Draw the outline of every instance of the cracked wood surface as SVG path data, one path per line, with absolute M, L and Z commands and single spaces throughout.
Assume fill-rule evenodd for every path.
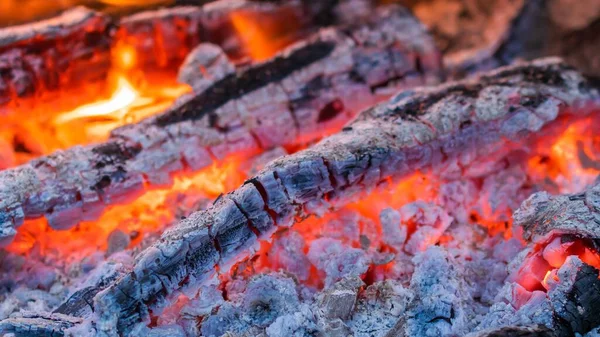
M 192 297 L 201 283 L 221 272 L 227 272 L 236 261 L 257 251 L 259 237 L 266 240 L 277 229 L 288 227 L 306 216 L 321 214 L 342 205 L 392 178 L 400 178 L 416 171 L 439 173 L 438 169 L 459 164 L 464 175 L 486 174 L 476 168 L 480 161 L 492 160 L 532 139 L 544 127 L 561 115 L 585 116 L 598 106 L 600 96 L 583 77 L 557 59 L 544 59 L 530 63 L 501 68 L 472 80 L 401 92 L 388 102 L 368 109 L 339 133 L 325 139 L 309 149 L 276 160 L 236 190 L 220 198 L 208 210 L 196 213 L 165 232 L 160 240 L 139 255 L 133 269 L 97 295 L 94 300 L 96 330 L 101 337 L 129 333 L 137 324 L 146 324 L 150 317 L 149 309 L 157 313 L 179 289 Z

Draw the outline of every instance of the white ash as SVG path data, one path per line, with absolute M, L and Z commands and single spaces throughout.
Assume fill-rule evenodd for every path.
M 205 336 L 313 336 L 318 335 L 367 337 L 401 333 L 410 336 L 451 336 L 465 334 L 473 330 L 485 315 L 508 276 L 508 264 L 523 247 L 517 239 L 505 240 L 501 236 L 490 237 L 482 227 L 454 221 L 445 210 L 434 204 L 419 202 L 410 204 L 399 210 L 387 209 L 381 212 L 379 222 L 370 221 L 355 211 L 345 210 L 322 226 L 316 239 L 306 243 L 305 236 L 294 227 L 277 234 L 268 255 L 272 270 L 279 270 L 285 272 L 260 274 L 247 281 L 239 279 L 227 281 L 225 299 L 218 288 L 205 292 L 181 310 L 178 322 L 190 336 L 201 333 Z M 436 235 L 434 241 L 427 237 L 428 247 L 423 251 L 406 249 L 407 242 L 387 234 L 396 233 L 410 221 Z M 373 257 L 380 253 L 381 243 L 390 246 L 396 252 L 391 254 L 395 266 L 386 272 L 373 272 L 380 281 L 367 285 L 361 280 L 371 268 L 376 268 Z M 360 245 L 361 238 L 367 231 L 378 233 L 377 228 L 364 228 L 364 224 L 369 222 L 383 230 L 382 243 L 373 238 L 373 244 Z M 306 282 L 311 269 L 316 270 L 324 282 L 323 289 L 314 293 L 314 287 Z M 453 239 L 443 243 L 436 243 L 442 235 L 450 235 Z M 192 303 L 196 303 L 202 309 L 194 312 Z M 247 303 L 258 303 L 252 307 Z
M 280 316 L 294 312 L 300 304 L 296 285 L 292 279 L 281 275 L 275 275 L 268 274 L 261 275 L 250 281 L 246 289 L 244 297 L 238 303 L 230 302 L 225 302 L 219 309 L 216 315 L 209 316 L 202 326 L 202 334 L 206 336 L 221 336 L 229 331 L 231 332 L 240 333 L 255 326 L 265 328 L 271 324 Z
M 355 311 L 348 325 L 356 336 L 383 336 L 389 332 L 396 324 L 401 316 L 405 314 L 408 305 L 412 300 L 414 296 L 412 291 L 404 287 L 400 282 L 393 280 L 387 280 L 380 282 L 374 283 L 361 292 L 358 299 Z
M 284 232 L 274 240 L 269 256 L 269 260 L 275 270 L 282 270 L 295 276 L 299 281 L 306 281 L 310 274 L 310 262 L 304 251 L 306 243 L 303 237 L 297 231 L 291 230 Z
M 366 272 L 369 266 L 370 261 L 365 251 L 358 248 L 344 246 L 342 242 L 338 240 L 330 238 L 321 238 L 312 241 L 308 254 L 308 258 L 313 265 L 321 272 L 325 275 L 325 284 L 329 286 L 347 276 L 357 276 Z
M 414 254 L 418 252 L 423 251 L 428 247 L 438 242 L 440 237 L 452 222 L 453 220 L 443 209 L 435 205 L 418 201 L 406 205 L 399 209 L 402 221 L 405 224 L 412 223 L 416 225 L 416 229 L 405 244 L 404 249 L 407 253 Z

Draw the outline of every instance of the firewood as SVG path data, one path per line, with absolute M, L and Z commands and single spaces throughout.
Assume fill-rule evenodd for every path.
M 198 212 L 166 231 L 158 241 L 139 255 L 132 270 L 94 297 L 95 321 L 101 335 L 108 336 L 125 333 L 149 320 L 149 309 L 154 311 L 166 304 L 177 290 L 193 296 L 201 283 L 221 272 L 227 273 L 234 262 L 256 252 L 259 238 L 268 239 L 275 230 L 291 226 L 298 220 L 311 215 L 318 215 L 342 205 L 392 178 L 401 178 L 418 170 L 435 174 L 459 160 L 465 174 L 483 174 L 480 169 L 482 162 L 495 162 L 505 153 L 533 141 L 537 132 L 550 136 L 546 129 L 539 131 L 560 116 L 587 116 L 600 102 L 600 94 L 578 73 L 557 59 L 545 59 L 503 68 L 467 81 L 447 84 L 432 88 L 420 88 L 402 92 L 386 103 L 368 109 L 340 132 L 301 152 L 275 160 L 235 191 L 221 197 L 206 211 Z M 472 166 L 479 168 L 470 172 Z
M 362 109 L 386 97 L 385 87 L 399 88 L 438 81 L 440 74 L 440 58 L 423 27 L 405 10 L 399 7 L 391 7 L 375 12 L 370 21 L 351 27 L 336 29 L 324 29 L 312 37 L 285 50 L 271 60 L 244 68 L 216 82 L 206 90 L 188 97 L 171 109 L 155 117 L 113 131 L 109 140 L 101 145 L 79 146 L 36 159 L 25 165 L 0 172 L 0 235 L 6 245 L 24 219 L 45 216 L 54 229 L 69 228 L 84 219 L 95 219 L 105 206 L 129 200 L 143 192 L 145 184 L 156 186 L 170 183 L 170 174 L 185 169 L 198 170 L 232 153 L 255 151 L 314 139 L 322 131 L 347 121 Z
M 34 23 L 0 29 L 0 106 L 28 97 L 38 96 L 50 91 L 100 80 L 106 76 L 110 65 L 111 21 L 108 17 L 82 7 L 75 7 L 56 17 Z

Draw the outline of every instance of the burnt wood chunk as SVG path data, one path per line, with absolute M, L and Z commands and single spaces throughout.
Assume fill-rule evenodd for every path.
M 534 326 L 518 327 L 506 327 L 494 329 L 490 329 L 467 335 L 467 337 L 555 337 L 556 335 L 553 331 L 546 327 L 539 325 Z
M 154 289 L 152 284 L 144 282 L 149 276 L 174 269 L 189 270 L 189 256 L 197 251 L 190 244 L 196 240 L 215 241 L 215 247 L 228 255 L 218 259 L 218 266 L 229 266 L 235 261 L 227 260 L 227 256 L 237 259 L 245 256 L 238 247 L 254 247 L 257 233 L 262 239 L 269 239 L 257 229 L 254 233 L 252 226 L 261 209 L 254 196 L 246 201 L 239 196 L 255 193 L 250 188 L 256 189 L 265 203 L 262 218 L 272 217 L 276 227 L 289 226 L 303 217 L 322 213 L 345 204 L 385 181 L 401 178 L 415 171 L 437 174 L 460 157 L 471 159 L 461 162 L 465 171 L 486 161 L 493 163 L 500 158 L 497 152 L 519 148 L 536 140 L 536 134 L 546 133 L 541 129 L 562 115 L 585 116 L 600 105 L 600 94 L 588 86 L 585 78 L 557 59 L 543 59 L 496 70 L 467 81 L 405 91 L 388 101 L 367 110 L 340 132 L 321 141 L 309 149 L 274 160 L 236 191 L 224 196 L 206 211 L 198 212 L 163 234 L 162 238 L 141 255 L 158 257 L 136 265 L 134 274 L 140 289 Z M 134 275 L 128 274 L 94 297 L 95 309 L 99 315 L 95 322 L 103 334 L 109 335 L 126 333 L 142 322 L 131 319 L 129 308 L 155 307 L 156 303 L 135 292 L 128 292 L 129 297 L 124 304 L 117 290 Z M 534 96 L 544 102 L 536 107 L 528 106 L 528 101 L 516 98 Z M 210 259 L 205 277 L 215 273 L 214 259 Z M 178 288 L 174 278 L 166 289 L 169 294 Z M 190 283 L 184 274 L 176 276 L 189 287 Z M 152 252 L 166 252 L 160 256 Z M 139 317 L 148 316 L 142 312 Z
M 553 196 L 545 192 L 539 192 L 532 195 L 516 210 L 514 216 L 515 224 L 524 228 L 524 237 L 534 242 L 541 242 L 556 234 L 572 234 L 583 238 L 600 239 L 600 183 L 589 187 L 583 192 L 578 194 Z
M 112 24 L 109 17 L 82 7 L 75 7 L 56 17 L 34 23 L 0 29 L 0 107 L 10 101 L 37 96 L 58 90 L 104 79 L 110 66 L 110 51 Z
M 573 270 L 559 271 L 558 275 L 560 282 L 557 289 L 550 292 L 549 296 L 554 308 L 555 330 L 559 336 L 571 336 L 576 334 L 584 334 L 596 327 L 600 325 L 600 315 L 597 314 L 600 310 L 600 286 L 599 271 L 593 267 L 584 263 L 577 265 L 577 269 Z
M 309 38 L 294 44 L 269 60 L 239 69 L 215 81 L 204 90 L 194 93 L 160 115 L 114 130 L 109 140 L 100 145 L 78 146 L 36 159 L 22 166 L 0 172 L 0 237 L 5 245 L 25 219 L 45 216 L 54 229 L 67 229 L 81 221 L 97 218 L 105 206 L 129 201 L 144 192 L 144 186 L 163 186 L 171 183 L 172 173 L 187 169 L 198 170 L 210 165 L 215 157 L 218 161 L 231 154 L 264 149 L 314 140 L 327 130 L 341 126 L 361 110 L 387 97 L 378 91 L 381 85 L 388 85 L 392 88 L 403 88 L 437 81 L 441 75 L 440 58 L 431 39 L 415 18 L 403 8 L 394 6 L 377 10 L 367 21 L 344 27 L 323 29 Z M 328 189 L 327 170 L 323 161 L 310 159 L 308 163 L 299 163 L 296 168 L 283 168 L 277 172 L 284 183 L 293 182 L 293 186 L 286 187 L 294 201 L 299 203 Z M 310 182 L 289 176 L 295 172 L 314 172 L 323 183 L 319 190 L 312 190 Z M 254 216 L 247 210 L 258 231 L 267 231 L 270 225 Z M 268 200 L 281 197 L 273 192 L 262 193 L 259 185 L 257 190 Z M 278 214 L 286 207 L 278 203 L 271 209 Z M 278 215 L 276 221 L 287 222 Z M 390 53 L 396 55 L 393 60 L 389 58 Z M 328 111 L 333 105 L 336 113 Z
M 65 330 L 74 326 L 82 322 L 81 318 L 60 314 L 49 314 L 29 312 L 22 312 L 19 317 L 10 318 L 0 322 L 0 330 L 4 334 L 11 334 L 16 337 L 52 337 L 63 336 Z
M 195 92 L 201 92 L 209 88 L 215 81 L 219 81 L 235 72 L 235 65 L 229 59 L 219 46 L 208 43 L 201 43 L 190 52 L 179 69 L 178 78 L 178 82 L 189 84 Z

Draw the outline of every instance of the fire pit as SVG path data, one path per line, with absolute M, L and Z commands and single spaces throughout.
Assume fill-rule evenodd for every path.
M 595 336 L 600 334 L 600 155 L 600 96 L 593 44 L 600 6 L 594 1 L 582 1 L 590 13 L 575 10 L 569 0 L 495 0 L 484 4 L 468 0 L 404 1 L 403 6 L 388 1 L 346 0 L 320 2 L 220 0 L 148 3 L 148 7 L 67 7 L 54 17 L 0 28 L 0 281 L 0 332 L 7 336 Z

